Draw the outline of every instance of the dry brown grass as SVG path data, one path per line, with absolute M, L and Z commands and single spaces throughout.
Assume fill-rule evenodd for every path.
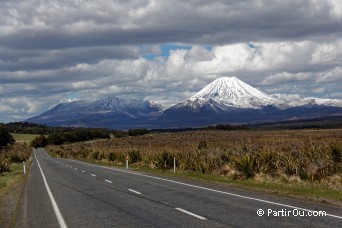
M 130 161 L 133 165 L 154 168 L 171 169 L 174 156 L 177 160 L 177 168 L 181 170 L 222 175 L 235 179 L 254 178 L 263 178 L 285 181 L 306 181 L 323 183 L 335 189 L 342 189 L 342 162 L 338 160 L 342 150 L 342 129 L 334 130 L 295 130 L 261 131 L 194 131 L 175 133 L 150 134 L 142 136 L 112 139 L 81 143 L 70 144 L 59 146 L 50 146 L 48 150 L 57 156 L 93 160 L 122 165 L 126 156 L 130 156 Z

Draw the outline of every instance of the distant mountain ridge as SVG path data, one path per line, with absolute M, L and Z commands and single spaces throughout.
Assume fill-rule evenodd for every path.
M 112 121 L 122 124 L 126 122 L 132 124 L 138 122 L 135 120 L 143 120 L 146 118 L 152 118 L 161 114 L 163 108 L 162 105 L 152 101 L 140 100 L 128 100 L 115 97 L 107 97 L 93 102 L 85 101 L 75 101 L 59 104 L 40 115 L 28 119 L 25 121 L 36 123 L 45 124 L 53 126 L 62 126 L 91 127 L 100 126 L 110 128 L 113 126 Z
M 235 77 L 223 77 L 215 80 L 198 92 L 184 101 L 170 107 L 164 110 L 163 106 L 153 101 L 123 99 L 116 97 L 107 97 L 94 102 L 82 101 L 76 101 L 59 104 L 38 116 L 27 119 L 28 122 L 39 123 L 54 126 L 102 127 L 117 129 L 144 128 L 162 128 L 185 127 L 193 127 L 223 123 L 250 123 L 270 121 L 279 121 L 296 118 L 308 118 L 342 114 L 342 100 L 333 99 L 303 98 L 292 102 L 286 103 L 270 96 L 263 92 L 251 86 Z
M 102 99 L 89 104 L 88 108 L 92 111 L 95 112 L 113 112 L 113 111 L 125 113 L 132 115 L 139 116 L 148 116 L 159 112 L 163 109 L 162 105 L 152 101 L 140 100 L 127 100 L 121 99 L 117 97 L 109 97 Z

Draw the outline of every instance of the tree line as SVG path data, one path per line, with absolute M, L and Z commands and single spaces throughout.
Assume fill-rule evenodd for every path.
M 15 141 L 11 134 L 7 131 L 4 127 L 0 126 L 0 150 L 9 145 L 13 144 Z
M 40 135 L 40 136 L 36 138 L 31 142 L 31 146 L 36 148 L 40 147 L 44 147 L 49 144 L 54 145 L 60 145 L 66 143 L 70 143 L 86 141 L 96 139 L 107 139 L 111 138 L 109 132 L 105 131 L 89 129 L 78 129 L 73 131 L 60 133 L 55 133 L 49 134 L 47 138 L 43 135 Z
M 103 128 L 87 128 L 67 127 L 55 127 L 39 124 L 28 122 L 12 122 L 4 124 L 0 123 L 0 126 L 4 127 L 8 132 L 12 133 L 27 134 L 31 134 L 46 135 L 54 133 L 59 133 L 72 132 L 79 129 L 83 129 L 96 130 L 112 133 L 117 131 Z
M 41 136 L 35 138 L 31 143 L 31 146 L 35 148 L 42 147 L 44 147 L 49 144 L 52 145 L 60 145 L 66 143 L 71 143 L 78 142 L 87 141 L 95 139 L 109 139 L 111 134 L 107 131 L 103 131 L 94 129 L 78 129 L 68 132 L 59 133 L 55 133 L 49 134 L 47 138 L 43 135 L 39 135 Z M 128 131 L 125 135 L 134 136 L 143 135 L 148 133 L 150 132 L 146 129 L 133 129 Z M 112 135 L 115 137 L 125 137 L 122 135 Z

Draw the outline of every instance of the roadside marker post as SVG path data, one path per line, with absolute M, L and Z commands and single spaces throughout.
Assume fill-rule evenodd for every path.
M 125 160 L 126 164 L 126 169 L 128 169 L 128 163 L 129 157 L 127 155 Z
M 173 170 L 175 174 L 176 170 L 176 160 L 174 156 L 173 166 L 174 164 L 174 170 Z
M 25 175 L 26 173 L 26 171 L 25 162 L 23 162 L 23 171 Z

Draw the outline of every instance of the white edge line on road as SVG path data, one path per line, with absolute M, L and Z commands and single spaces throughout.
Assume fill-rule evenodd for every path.
M 188 211 L 181 208 L 175 208 L 175 209 L 184 213 L 192 216 L 202 220 L 208 220 L 206 218 L 201 216 Z
M 62 215 L 54 198 L 47 182 L 44 174 L 41 167 L 39 162 L 36 156 L 35 157 L 35 158 L 37 162 L 39 168 L 45 185 L 47 191 L 51 202 L 53 207 L 53 209 L 57 218 L 59 224 L 61 228 L 67 228 L 67 226 Z M 35 155 L 35 151 L 34 149 L 34 153 Z
M 137 173 L 129 171 L 122 170 L 114 168 L 96 165 L 83 162 L 70 159 L 66 159 L 66 160 L 73 161 L 79 163 L 106 169 L 108 169 L 124 173 L 150 178 L 164 181 L 178 184 L 195 188 L 210 191 L 219 193 L 232 196 L 251 200 L 265 203 L 290 208 L 297 209 L 305 211 L 315 211 L 308 209 L 294 206 L 275 202 L 264 200 L 257 198 L 250 197 L 232 193 L 213 189 L 208 188 L 194 185 L 181 182 L 162 178 L 153 176 L 151 176 L 144 174 Z M 335 215 L 327 213 L 326 216 L 342 219 L 342 216 Z
M 106 182 L 111 183 L 112 183 L 112 181 L 105 179 Z
M 141 195 L 142 193 L 139 192 L 131 189 L 127 189 L 130 191 L 137 194 Z

